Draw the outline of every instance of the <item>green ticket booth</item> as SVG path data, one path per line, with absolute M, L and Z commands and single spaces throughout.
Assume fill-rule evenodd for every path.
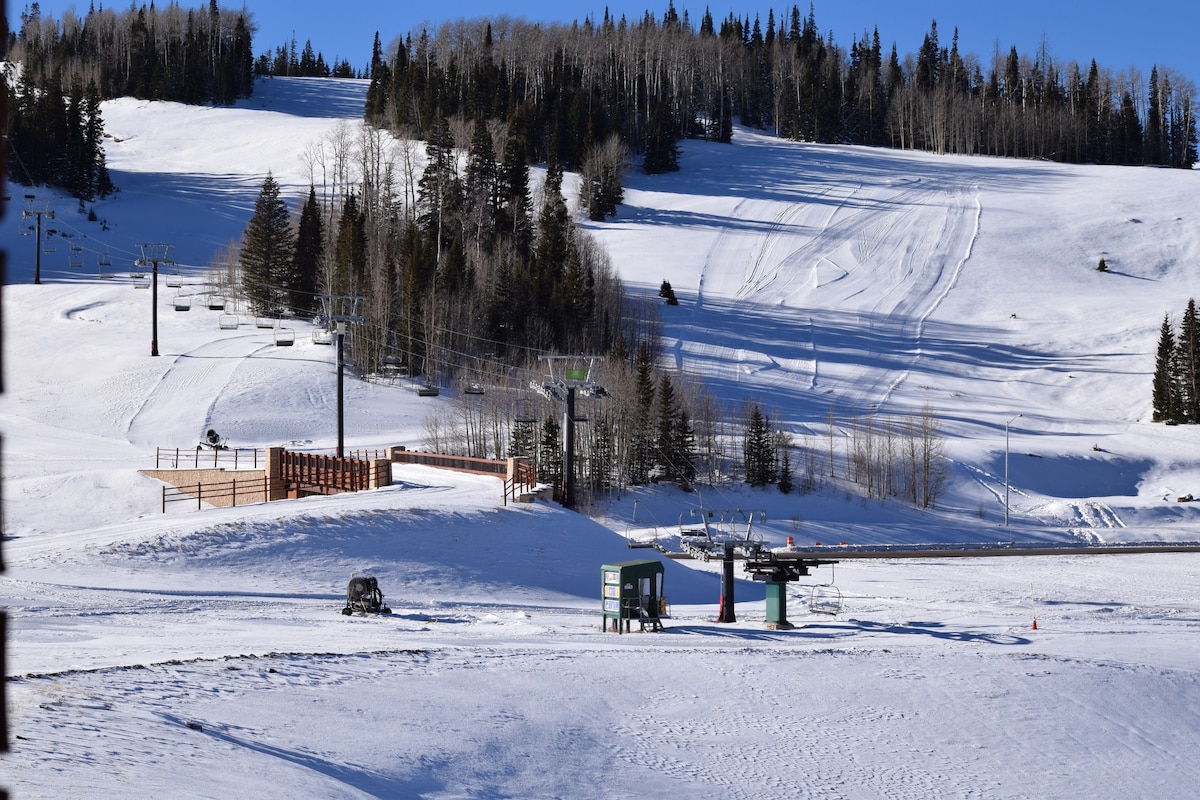
M 602 614 L 603 630 L 607 631 L 611 628 L 619 633 L 630 631 L 631 621 L 638 620 L 640 630 L 662 630 L 662 619 L 666 614 L 667 600 L 663 592 L 664 565 L 658 560 L 632 560 L 602 565 Z

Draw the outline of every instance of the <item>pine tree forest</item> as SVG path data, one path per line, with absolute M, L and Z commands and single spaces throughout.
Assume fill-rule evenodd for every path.
M 21 65 L 22 80 L 38 90 L 54 82 L 67 92 L 92 86 L 101 99 L 129 96 L 145 99 L 227 105 L 253 92 L 253 66 L 251 34 L 246 12 L 223 10 L 212 0 L 206 8 L 185 9 L 176 4 L 131 6 L 122 12 L 92 6 L 82 19 L 70 9 L 58 20 L 43 17 L 36 1 L 26 8 L 6 40 L 6 60 Z
M 569 25 L 547 25 L 502 17 L 453 23 L 408 35 L 386 54 L 376 40 L 366 118 L 384 128 L 429 137 L 441 118 L 489 119 L 520 128 L 533 161 L 555 157 L 566 170 L 586 170 L 590 154 L 616 134 L 649 173 L 674 169 L 677 141 L 691 136 L 729 142 L 733 120 L 795 140 L 1090 163 L 1189 167 L 1197 160 L 1195 85 L 1183 75 L 1155 67 L 1149 76 L 1056 60 L 1047 46 L 1032 55 L 998 50 L 985 61 L 959 51 L 957 30 L 946 45 L 935 20 L 916 53 L 901 56 L 894 44 L 885 51 L 878 28 L 843 46 L 819 30 L 813 11 L 804 16 L 797 5 L 783 18 L 714 20 L 707 10 L 697 27 L 669 1 L 661 21 L 649 13 L 637 20 L 605 18 Z

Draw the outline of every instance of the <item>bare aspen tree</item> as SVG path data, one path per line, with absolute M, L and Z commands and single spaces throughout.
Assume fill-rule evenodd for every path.
M 829 478 L 834 480 L 835 476 L 835 420 L 834 409 L 831 405 L 827 414 L 826 423 L 828 442 L 828 456 Z
M 922 474 L 922 484 L 920 504 L 924 509 L 933 507 L 940 495 L 946 477 L 944 458 L 945 443 L 941 433 L 939 421 L 933 408 L 927 405 L 921 411 L 919 419 L 921 468 Z

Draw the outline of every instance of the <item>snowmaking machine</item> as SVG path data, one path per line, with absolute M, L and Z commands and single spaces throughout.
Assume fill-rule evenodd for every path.
M 379 614 L 391 614 L 391 609 L 386 606 L 383 601 L 384 596 L 378 585 L 377 579 L 372 576 L 362 576 L 352 575 L 347 588 L 346 604 L 342 611 L 343 615 L 350 615 L 356 612 Z
M 225 438 L 220 436 L 213 428 L 207 430 L 204 436 L 197 445 L 197 450 L 204 448 L 215 450 L 224 450 L 228 449 Z

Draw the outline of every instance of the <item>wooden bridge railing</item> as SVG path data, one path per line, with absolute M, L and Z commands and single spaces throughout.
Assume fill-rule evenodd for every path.
M 392 452 L 392 460 L 396 463 L 420 464 L 445 469 L 504 477 L 508 476 L 508 461 L 429 453 L 424 453 L 396 448 Z
M 362 491 L 371 487 L 372 462 L 364 460 L 312 454 L 280 451 L 279 477 L 286 485 L 294 485 L 302 489 L 319 489 L 326 493 Z

